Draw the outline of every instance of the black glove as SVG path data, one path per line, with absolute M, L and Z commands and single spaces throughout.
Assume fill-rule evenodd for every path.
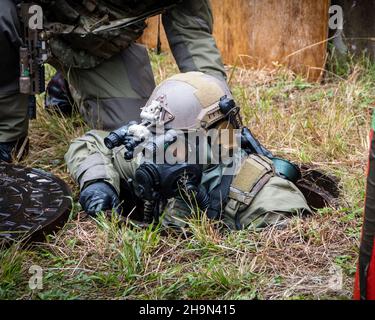
M 81 193 L 79 201 L 82 207 L 86 213 L 92 216 L 96 216 L 100 212 L 113 209 L 118 207 L 120 203 L 117 193 L 111 185 L 103 181 L 99 181 L 91 184 L 84 188 Z
M 62 73 L 59 70 L 50 81 L 47 86 L 45 98 L 45 109 L 50 112 L 56 111 L 60 111 L 63 115 L 70 116 L 73 110 L 73 102 L 72 104 L 73 99 L 69 90 L 69 86 Z

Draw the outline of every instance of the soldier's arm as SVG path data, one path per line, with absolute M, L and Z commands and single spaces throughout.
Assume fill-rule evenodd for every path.
M 181 72 L 195 71 L 199 71 L 226 79 L 226 75 L 219 50 L 212 35 L 213 29 L 213 18 L 209 0 L 187 0 L 166 12 L 163 16 L 163 23 L 168 39 L 172 51 Z
M 104 138 L 109 134 L 102 131 L 90 131 L 83 136 L 74 140 L 70 146 L 68 151 L 65 156 L 65 160 L 69 171 L 73 178 L 80 186 L 81 190 L 91 182 L 102 180 L 112 185 L 119 195 L 120 189 L 120 174 L 114 164 L 113 155 L 113 151 L 106 148 L 104 144 Z

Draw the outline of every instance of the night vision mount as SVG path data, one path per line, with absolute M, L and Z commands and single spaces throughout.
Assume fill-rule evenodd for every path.
M 162 154 L 164 159 L 164 154 L 167 148 L 177 141 L 178 136 L 175 130 L 162 131 L 162 134 L 155 134 L 155 128 L 164 124 L 163 120 L 164 112 L 162 105 L 159 101 L 153 101 L 150 105 L 142 109 L 141 116 L 142 121 L 139 125 L 137 122 L 131 122 L 115 131 L 111 132 L 104 141 L 107 148 L 112 149 L 122 146 L 126 149 L 124 155 L 125 159 L 129 161 L 133 159 L 142 152 L 144 157 L 143 161 L 136 171 L 134 179 L 127 182 L 132 184 L 136 197 L 144 201 L 144 222 L 149 223 L 159 220 L 160 212 L 166 204 L 169 199 L 178 197 L 182 198 L 185 202 L 195 204 L 202 210 L 207 210 L 209 203 L 209 197 L 204 188 L 200 186 L 202 175 L 202 167 L 197 164 L 179 163 L 171 165 L 167 164 L 156 164 L 155 159 L 158 155 Z M 168 116 L 169 121 L 173 118 Z

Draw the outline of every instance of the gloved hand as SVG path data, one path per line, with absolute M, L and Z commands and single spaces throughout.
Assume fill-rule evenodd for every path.
M 99 213 L 103 211 L 110 210 L 119 206 L 120 202 L 117 194 L 113 187 L 109 184 L 103 181 L 99 181 L 93 183 L 89 185 L 83 189 L 80 195 L 79 201 L 82 207 L 87 214 L 94 216 Z
M 55 111 L 60 111 L 63 115 L 70 116 L 73 110 L 73 102 L 72 104 L 73 99 L 69 90 L 68 82 L 64 78 L 62 72 L 58 71 L 50 81 L 47 86 L 45 98 L 45 109 L 49 112 L 53 113 Z

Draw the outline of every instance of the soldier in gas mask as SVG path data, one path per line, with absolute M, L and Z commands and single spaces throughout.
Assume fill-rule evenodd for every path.
M 164 218 L 162 222 L 165 226 L 182 227 L 186 226 L 186 218 L 190 217 L 198 210 L 205 212 L 210 219 L 221 219 L 230 229 L 240 229 L 250 227 L 260 228 L 272 224 L 280 223 L 292 215 L 310 211 L 303 194 L 291 181 L 299 178 L 278 169 L 274 157 L 253 138 L 250 131 L 242 125 L 238 107 L 236 106 L 226 85 L 215 77 L 196 72 L 189 72 L 176 75 L 161 83 L 154 91 L 141 113 L 142 123 L 132 122 L 111 133 L 100 131 L 92 131 L 72 143 L 65 157 L 70 172 L 81 188 L 80 202 L 84 210 L 89 214 L 95 216 L 98 212 L 115 209 L 125 215 L 137 213 L 146 222 L 157 220 L 164 212 Z M 223 133 L 234 133 L 226 140 Z M 174 160 L 172 164 L 166 161 L 167 155 Z M 219 152 L 213 153 L 212 150 L 223 145 Z M 209 132 L 217 133 L 206 140 Z M 191 156 L 199 161 L 189 161 Z
M 49 63 L 62 72 L 69 84 L 72 95 L 83 117 L 92 128 L 110 130 L 117 128 L 125 122 L 139 119 L 140 109 L 148 99 L 154 89 L 155 85 L 148 54 L 145 48 L 135 42 L 142 34 L 146 27 L 145 18 L 161 13 L 162 20 L 173 55 L 181 72 L 199 71 L 212 75 L 225 82 L 226 76 L 219 52 L 212 34 L 213 22 L 209 1 L 179 0 L 79 0 L 1 0 L 0 6 L 0 160 L 11 162 L 16 144 L 21 145 L 28 133 L 28 93 L 20 93 L 19 79 L 30 77 L 30 70 L 23 70 L 20 76 L 20 46 L 26 46 L 31 43 L 37 47 L 40 38 L 46 47 L 41 58 L 35 57 L 36 64 L 45 62 Z M 24 27 L 27 27 L 27 20 L 22 25 L 17 5 L 34 3 L 41 5 L 44 14 L 43 29 L 39 31 L 38 40 L 25 43 L 25 34 Z M 38 82 L 44 82 L 42 78 L 38 76 Z

